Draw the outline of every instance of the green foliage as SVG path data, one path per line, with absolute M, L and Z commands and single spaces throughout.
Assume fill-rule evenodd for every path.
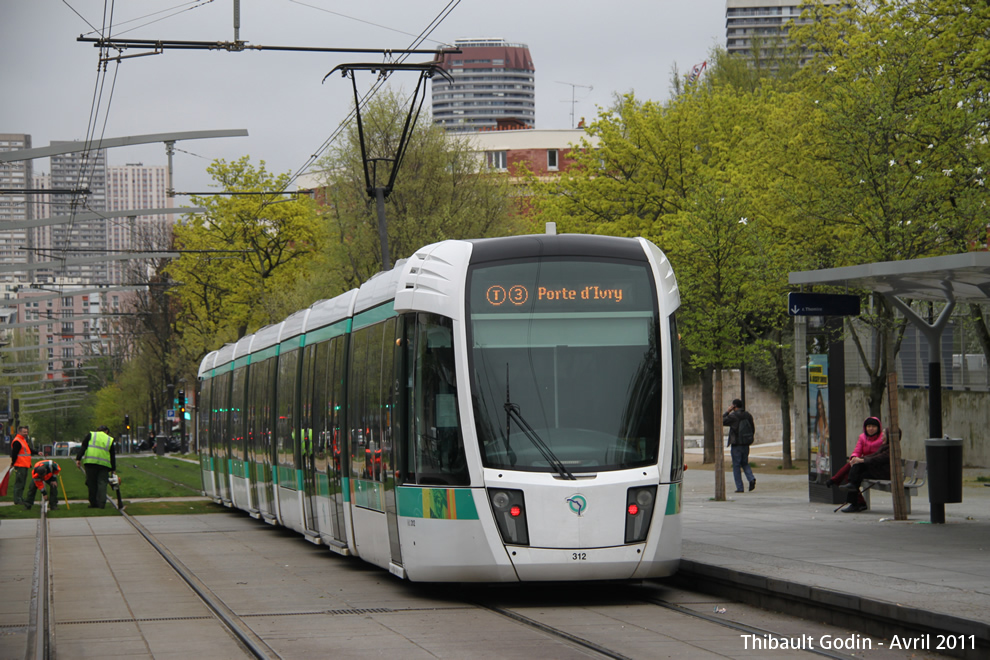
M 390 255 L 393 262 L 409 256 L 423 245 L 446 239 L 491 237 L 519 233 L 525 226 L 512 212 L 508 178 L 485 169 L 478 156 L 464 139 L 447 133 L 424 117 L 410 128 L 409 142 L 397 173 L 394 188 L 386 199 L 385 210 Z M 345 139 L 321 161 L 326 199 L 321 211 L 331 234 L 329 264 L 337 280 L 349 287 L 357 286 L 381 269 L 381 249 L 378 233 L 378 215 L 366 183 L 358 131 L 354 124 Z M 369 159 L 379 159 L 370 186 L 387 184 L 410 102 L 386 88 L 361 109 L 366 154 Z
M 815 100 L 814 111 L 806 118 L 817 133 L 816 168 L 804 170 L 805 183 L 822 189 L 816 212 L 839 238 L 839 265 L 907 259 L 964 251 L 983 238 L 985 219 L 982 207 L 986 197 L 982 164 L 986 162 L 987 146 L 979 141 L 987 116 L 971 89 L 948 81 L 945 74 L 945 44 L 934 47 L 930 23 L 912 9 L 916 3 L 892 2 L 877 7 L 865 2 L 844 11 L 833 9 L 827 13 L 831 20 L 806 24 L 794 36 L 811 51 L 821 54 L 804 71 L 805 95 Z
M 117 463 L 121 493 L 130 514 L 137 514 L 141 512 L 138 506 L 129 504 L 130 498 L 179 498 L 201 496 L 201 477 L 198 463 L 185 460 L 144 456 L 140 457 L 118 454 Z M 84 515 L 117 515 L 115 510 L 108 502 L 107 509 L 87 509 L 88 491 L 85 482 L 85 474 L 72 459 L 56 459 L 62 469 L 60 473 L 61 483 L 59 494 L 60 503 L 58 516 L 69 517 Z M 18 507 L 8 506 L 0 507 L 0 518 L 35 518 L 39 516 L 40 492 L 31 511 Z M 196 502 L 183 502 L 181 506 L 165 507 L 164 513 L 181 513 L 202 512 L 202 506 Z M 0 501 L 13 502 L 14 494 L 11 489 Z M 108 496 L 114 497 L 113 491 L 108 486 Z M 70 501 L 67 508 L 64 503 L 66 498 Z M 149 512 L 156 507 L 149 507 Z
M 207 209 L 204 214 L 193 216 L 175 227 L 175 243 L 184 253 L 167 268 L 167 274 L 180 284 L 171 293 L 181 304 L 181 315 L 177 324 L 186 354 L 197 358 L 209 351 L 283 317 L 293 310 L 286 307 L 287 301 L 297 302 L 285 294 L 294 290 L 298 281 L 309 274 L 311 265 L 326 248 L 326 230 L 309 198 L 280 199 L 276 191 L 284 190 L 289 184 L 289 174 L 274 175 L 266 171 L 263 161 L 255 168 L 246 156 L 232 163 L 219 159 L 207 169 L 224 191 L 250 193 L 269 192 L 273 195 L 242 195 L 193 197 L 192 202 Z
M 90 395 L 80 400 L 79 407 L 63 410 L 56 410 L 40 413 L 24 414 L 21 421 L 29 426 L 32 446 L 39 448 L 44 445 L 52 444 L 58 441 L 79 441 L 87 432 L 91 430 L 92 408 L 91 402 L 94 397 Z
M 689 113 L 681 110 L 688 104 L 679 100 L 666 105 L 650 101 L 643 102 L 629 94 L 617 99 L 613 107 L 602 112 L 587 128 L 588 137 L 571 152 L 575 166 L 555 180 L 531 182 L 532 206 L 542 221 L 556 221 L 560 231 L 625 236 L 663 235 L 666 217 L 684 209 L 690 186 L 698 181 L 702 158 L 695 150 L 696 137 Z

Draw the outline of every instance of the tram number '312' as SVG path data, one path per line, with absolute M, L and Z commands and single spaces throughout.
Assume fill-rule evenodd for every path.
M 572 553 L 572 560 L 577 561 L 582 561 L 587 560 L 587 553 L 581 552 Z

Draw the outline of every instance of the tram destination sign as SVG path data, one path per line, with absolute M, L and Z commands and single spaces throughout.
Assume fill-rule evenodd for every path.
M 856 316 L 860 314 L 860 299 L 858 295 L 838 294 L 804 293 L 790 292 L 788 296 L 788 311 L 791 316 Z

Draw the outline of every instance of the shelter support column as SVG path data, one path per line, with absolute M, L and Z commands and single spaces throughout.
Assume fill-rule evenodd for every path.
M 941 367 L 941 337 L 957 301 L 947 292 L 945 306 L 934 323 L 930 324 L 895 295 L 885 294 L 887 299 L 913 323 L 925 337 L 929 347 L 929 428 L 928 439 L 938 439 L 942 437 L 942 390 Z M 944 502 L 933 502 L 930 497 L 930 523 L 945 523 Z M 895 456 L 891 451 L 891 476 L 893 483 L 901 483 L 903 477 L 898 453 L 896 464 L 894 464 Z M 889 392 L 887 396 L 896 397 L 897 392 Z M 889 370 L 894 365 L 888 365 Z

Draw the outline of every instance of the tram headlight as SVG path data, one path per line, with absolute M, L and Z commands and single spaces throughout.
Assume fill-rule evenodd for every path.
M 506 545 L 529 545 L 528 528 L 526 518 L 523 491 L 514 489 L 492 488 L 488 492 L 493 514 L 503 541 Z
M 496 491 L 491 494 L 491 498 L 493 506 L 496 510 L 501 511 L 506 509 L 509 507 L 510 499 L 509 495 L 504 491 Z
M 625 543 L 635 543 L 645 541 L 650 527 L 655 505 L 657 485 L 650 486 L 629 488 L 627 492 L 626 508 Z

